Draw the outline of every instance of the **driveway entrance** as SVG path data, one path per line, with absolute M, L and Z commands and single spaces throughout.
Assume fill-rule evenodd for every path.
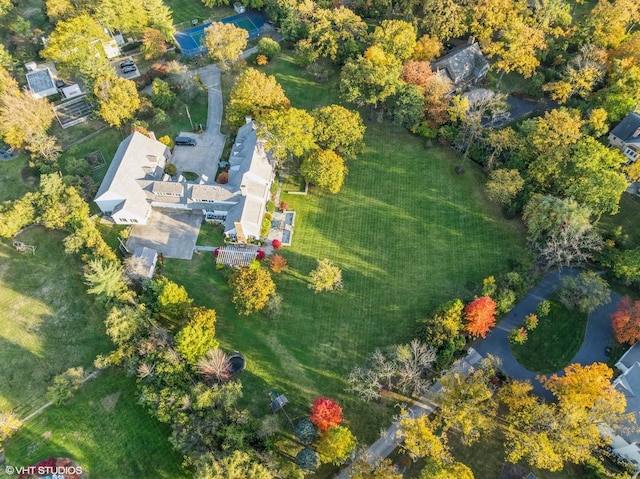
M 152 212 L 147 225 L 133 225 L 127 244 L 128 251 L 132 251 L 137 247 L 142 246 L 153 249 L 167 258 L 191 259 L 199 232 L 203 217 L 201 211 L 194 211 L 154 208 Z

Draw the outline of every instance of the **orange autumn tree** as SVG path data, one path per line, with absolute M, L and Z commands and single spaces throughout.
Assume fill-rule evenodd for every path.
M 465 327 L 468 333 L 475 337 L 479 336 L 485 338 L 486 335 L 495 325 L 496 304 L 490 296 L 484 296 L 474 300 L 465 307 L 465 319 L 467 323 Z
M 322 432 L 326 431 L 330 428 L 337 426 L 342 422 L 342 409 L 336 401 L 325 397 L 319 397 L 315 399 L 311 409 L 310 421 Z
M 630 297 L 624 296 L 620 302 L 618 307 L 615 312 L 611 314 L 612 325 L 616 339 L 620 343 L 626 343 L 632 345 L 636 343 L 640 338 L 640 301 L 633 301 Z

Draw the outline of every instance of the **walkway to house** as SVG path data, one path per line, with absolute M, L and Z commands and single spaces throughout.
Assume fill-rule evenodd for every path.
M 566 269 L 561 272 L 557 271 L 549 273 L 515 306 L 485 338 L 470 348 L 467 357 L 455 366 L 460 372 L 468 372 L 469 368 L 480 361 L 482 357 L 491 354 L 502 361 L 501 369 L 508 377 L 518 380 L 528 380 L 532 383 L 534 392 L 545 399 L 554 400 L 554 396 L 535 379 L 537 373 L 530 371 L 519 364 L 511 352 L 511 346 L 508 340 L 508 333 L 521 325 L 526 315 L 535 312 L 538 303 L 548 298 L 560 285 L 563 277 L 576 275 L 581 271 L 573 269 Z M 589 315 L 584 340 L 580 349 L 570 362 L 586 365 L 596 362 L 607 362 L 606 349 L 611 343 L 612 335 L 610 315 L 616 308 L 621 298 L 613 291 L 609 303 L 598 308 Z M 387 457 L 401 442 L 398 422 L 394 422 L 383 435 L 362 454 L 369 456 L 370 463 L 374 464 Z M 408 412 L 416 417 L 433 412 L 438 407 L 426 397 L 422 397 Z M 349 479 L 346 467 L 336 477 L 336 479 Z M 440 384 L 436 383 L 428 390 L 432 393 L 440 391 Z

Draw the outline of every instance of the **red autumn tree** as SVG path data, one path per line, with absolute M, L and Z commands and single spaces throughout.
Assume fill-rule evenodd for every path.
M 629 297 L 625 296 L 620 302 L 616 311 L 611 314 L 612 324 L 616 340 L 621 343 L 627 343 L 631 345 L 635 344 L 640 338 L 640 301 L 634 301 Z
M 466 327 L 467 332 L 473 336 L 479 336 L 484 338 L 491 328 L 495 326 L 495 322 L 496 304 L 490 296 L 484 296 L 474 300 L 465 307 L 465 318 L 467 322 Z
M 325 397 L 319 397 L 315 399 L 311 409 L 310 421 L 322 432 L 326 431 L 330 428 L 339 425 L 342 421 L 342 409 L 336 401 Z
M 423 61 L 417 61 L 409 60 L 403 65 L 402 78 L 405 82 L 418 86 L 424 92 L 426 85 L 431 77 L 434 75 L 429 62 Z

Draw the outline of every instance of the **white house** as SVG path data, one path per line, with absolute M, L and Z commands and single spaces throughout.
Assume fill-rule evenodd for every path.
M 612 440 L 611 446 L 614 452 L 621 457 L 634 464 L 637 471 L 640 471 L 640 422 L 640 342 L 638 342 L 626 352 L 616 364 L 616 367 L 623 373 L 612 382 L 617 390 L 621 392 L 625 395 L 627 402 L 626 412 L 634 416 L 637 422 L 629 427 L 611 434 Z
M 264 148 L 264 140 L 258 139 L 254 123 L 249 121 L 239 129 L 229 160 L 228 183 L 219 185 L 203 176 L 196 182 L 187 182 L 180 176 L 177 181 L 165 174 L 163 169 L 171 154 L 166 146 L 154 139 L 135 132 L 121 143 L 94 200 L 104 214 L 109 215 L 116 224 L 146 224 L 154 207 L 199 211 L 206 219 L 223 223 L 225 235 L 242 244 L 253 238 L 259 238 L 267 201 L 270 195 L 270 188 L 274 178 L 274 163 Z
M 629 160 L 629 162 L 636 162 L 640 153 L 640 114 L 634 111 L 628 115 L 609 133 L 608 140 L 610 145 L 618 147 Z

